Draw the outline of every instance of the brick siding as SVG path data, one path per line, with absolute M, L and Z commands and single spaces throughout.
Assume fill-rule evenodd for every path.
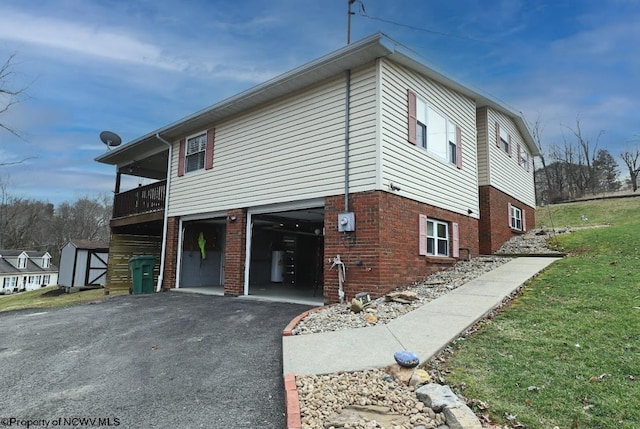
M 532 208 L 502 192 L 493 187 L 487 185 L 479 188 L 480 207 L 479 238 L 479 248 L 481 254 L 491 254 L 498 250 L 504 242 L 508 241 L 512 237 L 520 234 L 523 232 L 511 230 L 509 223 L 509 203 L 523 210 L 526 221 L 527 230 L 535 228 L 535 210 Z
M 356 232 L 352 233 L 338 233 L 338 214 L 344 211 L 344 195 L 339 195 L 325 198 L 325 238 L 324 297 L 325 303 L 338 302 L 338 283 L 336 269 L 330 269 L 332 257 L 339 254 L 347 269 L 344 287 L 346 297 L 349 301 L 357 292 L 370 292 L 373 298 L 380 296 L 397 287 L 417 281 L 432 273 L 447 267 L 456 262 L 453 258 L 424 257 L 419 255 L 419 214 L 448 222 L 455 222 L 459 224 L 460 248 L 469 248 L 472 256 L 478 255 L 478 221 L 471 217 L 458 214 L 382 191 L 372 191 L 355 194 L 349 196 L 349 210 L 355 213 Z M 467 257 L 466 251 L 462 251 L 460 256 Z
M 228 211 L 226 230 L 225 264 L 224 281 L 224 294 L 236 296 L 244 294 L 245 259 L 246 257 L 246 236 L 247 214 L 246 209 L 235 209 Z M 229 219 L 235 215 L 235 222 Z
M 164 272 L 162 284 L 162 289 L 167 290 L 175 287 L 176 283 L 177 263 L 179 221 L 179 217 L 169 217 L 167 220 L 167 232 L 165 253 Z

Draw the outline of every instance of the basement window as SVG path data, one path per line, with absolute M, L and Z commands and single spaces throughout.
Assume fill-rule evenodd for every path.
M 441 256 L 445 257 L 449 256 L 449 238 L 448 223 L 432 219 L 427 219 L 427 255 L 434 256 Z
M 511 228 L 520 231 L 524 230 L 523 229 L 523 225 L 522 210 L 519 208 L 512 205 L 510 207 L 510 224 Z

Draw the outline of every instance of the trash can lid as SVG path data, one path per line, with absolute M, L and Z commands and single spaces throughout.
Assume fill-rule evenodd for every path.
M 133 255 L 129 260 L 129 262 L 141 260 L 155 260 L 155 255 Z

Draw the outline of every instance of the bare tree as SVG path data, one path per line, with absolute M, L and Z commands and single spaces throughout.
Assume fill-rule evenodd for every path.
M 576 137 L 578 145 L 577 149 L 578 149 L 576 164 L 586 166 L 586 168 L 581 168 L 577 170 L 578 177 L 576 183 L 579 184 L 582 192 L 588 190 L 592 193 L 596 193 L 596 173 L 593 167 L 593 162 L 596 158 L 598 144 L 601 137 L 604 132 L 603 129 L 599 132 L 594 142 L 584 136 L 581 129 L 580 119 L 578 115 L 576 118 L 576 128 L 567 127 L 574 135 Z
M 621 154 L 621 158 L 626 165 L 628 169 L 633 192 L 637 192 L 636 191 L 638 187 L 637 181 L 640 170 L 639 157 L 640 159 L 640 149 L 636 149 L 635 151 L 626 151 Z
M 14 81 L 16 74 L 13 69 L 15 58 L 15 54 L 11 54 L 5 62 L 0 67 L 0 115 L 5 113 L 14 105 L 20 102 L 27 88 L 26 86 L 17 88 L 14 87 Z M 2 121 L 0 121 L 0 128 L 13 134 L 18 137 L 22 138 L 22 136 L 14 129 Z
M 542 144 L 542 135 L 543 127 L 541 118 L 539 113 L 536 118 L 535 122 L 531 123 L 530 126 L 532 132 L 532 136 L 540 154 L 539 156 L 541 160 L 542 166 L 542 172 L 544 176 L 546 187 L 547 199 L 552 200 L 554 196 L 551 193 L 553 189 L 549 172 L 546 162 L 545 155 Z M 541 192 L 537 200 L 541 202 L 545 199 Z M 537 189 L 545 187 L 536 186 Z M 535 181 L 535 175 L 534 178 Z

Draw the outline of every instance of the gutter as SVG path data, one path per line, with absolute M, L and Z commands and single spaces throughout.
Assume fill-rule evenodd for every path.
M 161 256 L 158 280 L 156 288 L 156 292 L 160 292 L 161 290 L 164 275 L 165 257 L 166 247 L 167 241 L 168 219 L 169 198 L 170 192 L 171 176 L 172 150 L 173 144 L 161 137 L 159 133 L 155 133 L 155 137 L 160 141 L 168 146 L 167 176 L 166 180 L 165 197 L 165 204 L 163 218 L 163 230 L 162 237 Z

